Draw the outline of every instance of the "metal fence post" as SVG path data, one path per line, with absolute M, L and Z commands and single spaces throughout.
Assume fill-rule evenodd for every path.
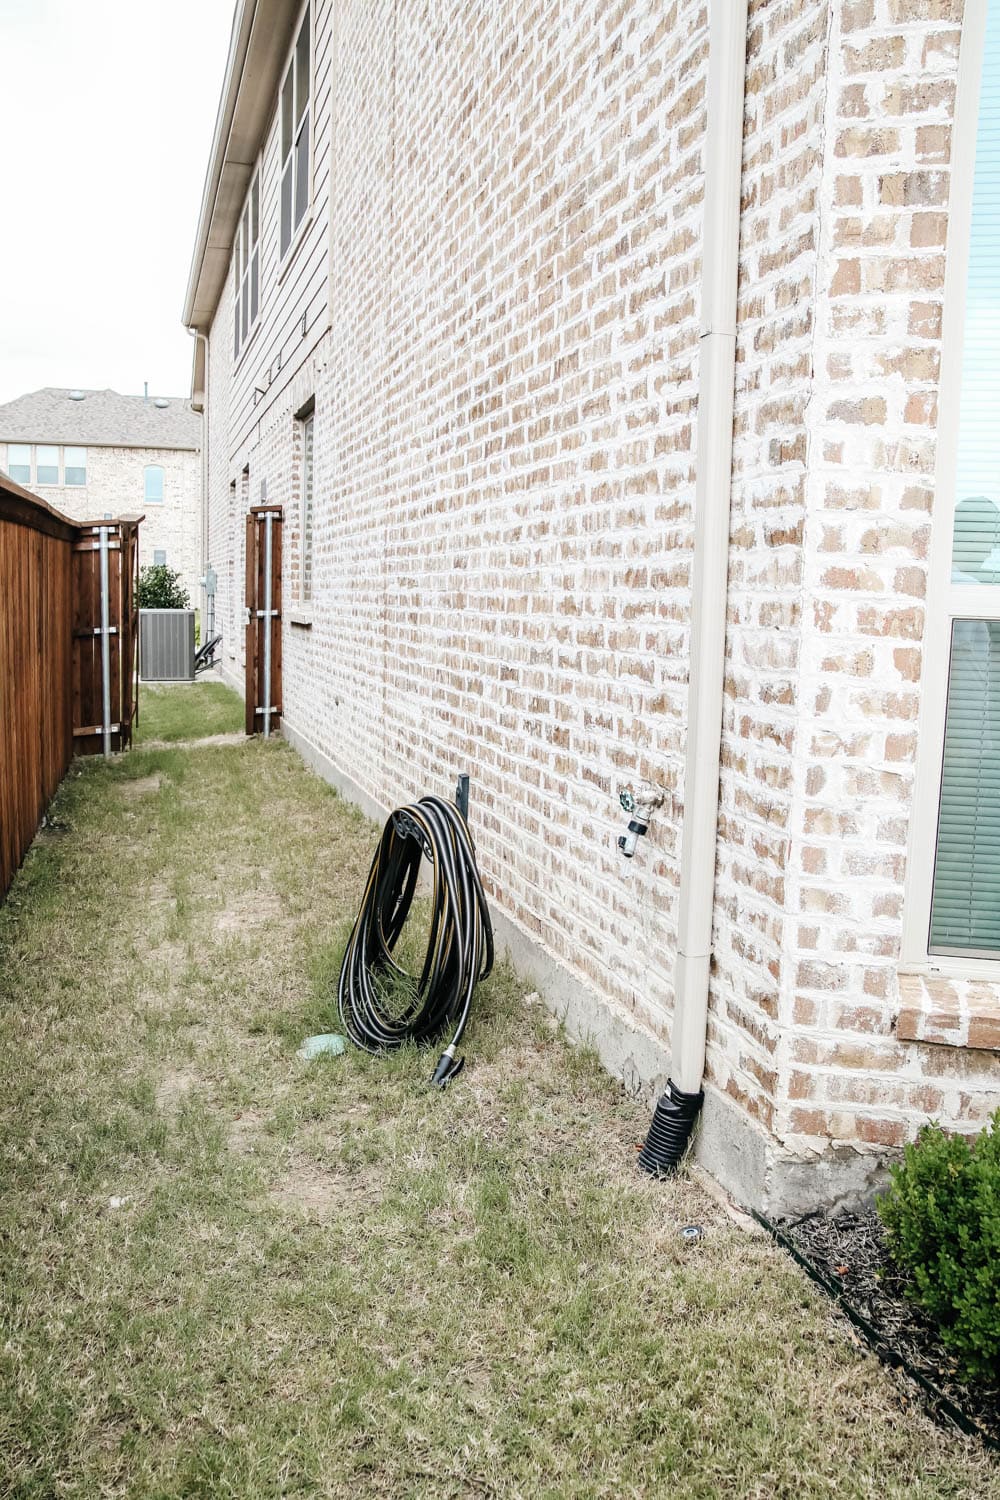
M 109 528 L 102 525 L 99 529 L 100 562 L 101 652 L 102 674 L 102 734 L 104 759 L 111 758 L 111 692 L 110 669 L 110 616 L 109 583 Z
M 273 610 L 272 601 L 272 531 L 273 513 L 268 510 L 265 514 L 265 556 L 264 579 L 265 610 L 264 617 L 264 636 L 263 733 L 265 738 L 270 737 L 271 699 L 271 658 Z

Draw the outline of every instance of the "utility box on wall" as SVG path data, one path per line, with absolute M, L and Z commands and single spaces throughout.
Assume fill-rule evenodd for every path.
M 195 676 L 195 611 L 189 610 L 142 608 L 140 612 L 140 675 L 143 682 L 193 681 Z

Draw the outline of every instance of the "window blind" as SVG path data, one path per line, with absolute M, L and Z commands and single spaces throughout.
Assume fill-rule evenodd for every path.
M 931 951 L 967 953 L 1000 951 L 1000 621 L 958 619 L 953 622 L 951 654 L 930 939 Z

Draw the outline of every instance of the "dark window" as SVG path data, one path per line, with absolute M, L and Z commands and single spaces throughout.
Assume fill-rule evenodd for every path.
M 307 5 L 290 62 L 282 85 L 281 108 L 280 255 L 285 255 L 308 207 L 309 197 L 311 51 L 311 6 Z
M 259 170 L 254 174 L 237 230 L 234 248 L 234 358 L 238 357 L 258 316 L 260 301 L 259 287 L 260 273 L 260 195 Z
M 314 485 L 314 416 L 311 411 L 302 421 L 302 505 L 301 528 L 301 596 L 303 601 L 311 601 L 313 586 L 313 519 Z

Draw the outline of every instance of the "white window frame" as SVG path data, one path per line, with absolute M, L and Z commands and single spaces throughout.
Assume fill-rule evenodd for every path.
M 905 972 L 1000 980 L 1000 958 L 929 953 L 929 936 L 938 825 L 953 619 L 1000 620 L 1000 586 L 952 583 L 953 534 L 956 499 L 962 364 L 981 79 L 988 0 L 966 0 L 961 39 L 952 140 L 935 477 L 924 636 L 917 761 L 909 839 L 899 970 Z
M 29 478 L 25 481 L 14 481 L 25 484 L 29 487 L 64 488 L 83 489 L 87 484 L 87 447 L 83 445 L 9 442 L 6 446 L 5 464 L 9 470 L 11 462 L 10 452 L 13 447 L 27 450 L 29 458 Z M 53 450 L 57 455 L 57 470 L 58 478 L 54 481 L 42 481 L 38 479 L 38 451 L 43 448 Z M 66 478 L 66 452 L 83 453 L 85 459 L 83 469 L 85 477 L 82 483 L 68 482 Z M 71 465 L 75 468 L 82 467 L 78 465 Z
M 308 608 L 312 606 L 314 578 L 315 488 L 315 405 L 313 401 L 298 418 L 300 426 L 300 473 L 301 495 L 300 528 L 300 566 L 299 595 L 300 603 Z M 308 465 L 309 493 L 307 497 L 307 446 L 309 461 Z M 309 517 L 307 529 L 307 499 L 308 503 Z M 308 563 L 308 589 L 306 583 Z
M 276 114 L 276 143 L 277 161 L 276 184 L 277 203 L 276 228 L 277 260 L 282 275 L 292 260 L 312 219 L 315 139 L 315 0 L 305 0 L 297 16 L 284 66 L 281 71 Z M 306 114 L 308 120 L 309 140 L 306 169 L 307 177 L 307 198 L 299 224 L 294 224 L 294 207 L 297 181 L 295 171 L 296 149 L 296 117 L 298 101 L 295 95 L 294 68 L 298 38 L 307 12 L 309 17 L 309 99 Z M 282 180 L 289 155 L 292 169 L 292 223 L 288 245 L 283 251 L 281 245 L 282 221 Z M 289 153 L 282 153 L 282 102 L 285 84 L 291 68 L 293 81 L 293 99 L 291 143 Z
M 250 175 L 246 194 L 238 218 L 233 244 L 234 328 L 234 364 L 238 364 L 249 346 L 261 317 L 262 303 L 262 241 L 263 205 L 261 195 L 261 161 L 259 157 Z M 255 253 L 257 257 L 257 310 L 255 315 L 252 305 L 252 264 Z M 248 308 L 248 320 L 246 333 L 241 332 L 241 316 L 243 286 L 247 288 Z M 252 195 L 256 185 L 258 199 L 257 238 L 253 239 Z M 248 243 L 244 243 L 243 232 L 244 215 L 249 223 Z
M 164 465 L 159 463 L 149 463 L 144 466 L 143 481 L 143 503 L 149 505 L 164 505 L 166 501 L 166 478 Z M 158 471 L 161 477 L 161 494 L 159 500 L 149 496 L 148 491 L 147 477 L 152 470 Z
M 86 488 L 88 483 L 88 450 L 86 445 L 71 445 L 67 444 L 62 447 L 62 465 L 63 487 L 78 489 Z M 69 468 L 82 468 L 84 476 L 83 480 L 71 482 L 66 478 Z M 83 465 L 69 464 L 66 456 L 70 453 L 83 454 L 84 460 Z
M 32 487 L 35 471 L 35 445 L 29 443 L 9 442 L 6 446 L 5 466 L 8 472 L 13 465 L 11 454 L 11 449 L 26 449 L 28 454 L 28 464 L 29 474 L 27 480 L 15 480 L 13 482 Z
M 36 443 L 33 448 L 33 469 L 36 487 L 57 488 L 62 486 L 63 466 L 61 445 L 52 443 Z M 56 456 L 55 464 L 56 476 L 54 480 L 42 480 L 38 477 L 40 465 L 39 454 L 42 450 L 54 452 Z M 44 467 L 52 467 L 48 463 Z

